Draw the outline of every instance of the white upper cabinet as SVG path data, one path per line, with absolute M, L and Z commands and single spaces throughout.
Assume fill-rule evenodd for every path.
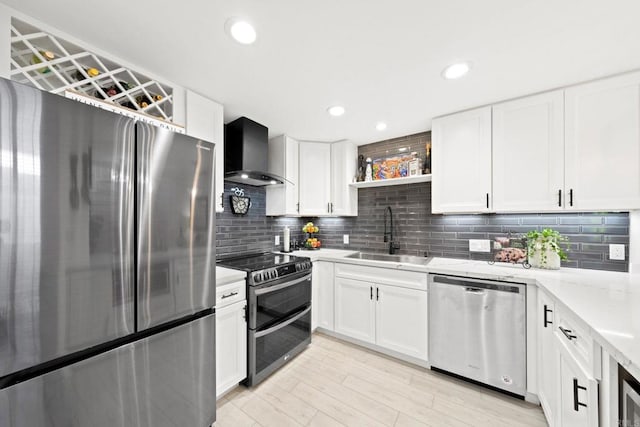
M 277 154 L 288 162 L 296 160 L 298 168 L 292 172 L 297 174 L 297 193 L 291 192 L 285 195 L 287 189 L 286 184 L 283 194 L 279 193 L 277 187 L 268 190 L 267 197 L 267 215 L 333 216 L 352 216 L 357 215 L 357 189 L 349 185 L 356 173 L 357 147 L 349 142 L 329 143 L 300 141 L 294 146 L 287 142 L 292 139 L 285 137 L 285 143 L 274 142 L 273 149 L 284 150 L 287 154 Z M 271 168 L 271 158 L 269 171 L 278 174 L 280 170 Z M 274 160 L 274 167 L 280 160 Z M 285 198 L 287 206 L 284 210 Z
M 484 107 L 439 118 L 433 120 L 432 128 L 432 213 L 490 212 L 491 203 L 491 107 Z
M 224 194 L 224 129 L 223 106 L 194 92 L 188 91 L 186 94 L 186 133 L 190 136 L 215 143 L 215 200 L 216 212 L 223 212 Z
M 357 148 L 354 144 L 345 142 L 339 142 L 331 144 L 331 189 L 330 214 L 337 216 L 353 216 L 357 215 L 357 188 L 353 187 L 349 185 L 356 174 L 357 152 Z
M 285 215 L 294 216 L 298 214 L 299 168 L 298 170 L 299 147 L 298 141 L 285 135 L 282 135 L 269 140 L 268 161 L 268 171 L 285 178 L 286 180 L 284 185 L 270 186 L 266 186 L 266 215 L 273 216 Z
M 493 106 L 493 210 L 499 212 L 551 211 L 563 209 L 564 169 L 564 142 L 563 91 L 555 91 L 499 104 Z
M 640 208 L 640 73 L 634 73 L 568 88 L 565 93 L 566 110 L 565 139 L 565 181 L 568 198 L 566 202 L 567 209 L 582 210 L 624 210 Z
M 301 142 L 299 146 L 299 191 L 300 215 L 309 216 L 321 216 L 330 214 L 331 188 L 331 144 L 318 142 Z

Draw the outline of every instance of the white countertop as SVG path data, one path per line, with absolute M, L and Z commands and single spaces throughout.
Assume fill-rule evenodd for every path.
M 526 269 L 518 265 L 489 264 L 483 261 L 477 261 L 441 258 L 434 258 L 425 266 L 386 262 L 343 258 L 353 252 L 322 249 L 317 254 L 316 259 L 430 273 L 437 273 L 507 281 L 515 281 L 540 287 L 556 299 L 563 309 L 569 311 L 579 318 L 588 326 L 590 335 L 635 377 L 640 379 L 640 274 L 613 272 L 568 268 L 552 271 L 533 269 Z
M 321 248 L 316 250 L 297 250 L 288 254 L 303 257 L 307 257 L 311 259 L 311 261 L 316 261 L 320 259 L 324 259 L 333 261 L 341 259 L 348 255 L 359 252 L 359 251 L 346 250 Z
M 246 279 L 246 272 L 222 267 L 216 266 L 216 287 L 222 286 L 233 282 L 242 281 Z

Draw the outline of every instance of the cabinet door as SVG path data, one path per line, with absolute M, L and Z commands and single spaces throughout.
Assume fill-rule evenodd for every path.
M 246 378 L 247 356 L 247 326 L 245 316 L 246 301 L 242 301 L 216 310 L 216 394 L 219 396 Z
M 427 338 L 428 334 L 427 323 L 427 292 L 394 286 L 378 285 L 374 297 L 376 301 L 376 345 L 422 360 L 427 361 L 428 356 L 427 347 Z
M 314 270 L 317 270 L 318 274 L 318 282 L 313 284 L 318 290 L 317 317 L 317 326 L 332 331 L 334 330 L 334 263 L 322 261 L 314 262 Z
M 556 91 L 500 104 L 493 106 L 493 164 L 493 210 L 500 212 L 552 211 L 563 209 L 561 196 L 564 186 L 564 98 L 563 91 Z
M 268 171 L 275 174 L 283 177 L 287 180 L 283 185 L 271 186 L 266 186 L 266 214 L 269 216 L 282 215 L 297 216 L 298 212 L 298 203 L 299 177 L 298 162 L 299 156 L 298 141 L 285 135 L 269 139 L 268 164 Z
M 539 385 L 538 396 L 549 425 L 552 427 L 558 425 L 558 408 L 560 404 L 558 372 L 559 374 L 559 355 L 555 340 L 554 329 L 556 323 L 554 319 L 555 310 L 553 301 L 549 298 L 540 289 L 538 292 L 538 314 L 537 319 L 538 329 L 538 371 Z
M 484 107 L 432 120 L 432 213 L 487 212 L 491 210 L 491 107 Z
M 186 95 L 186 133 L 191 136 L 211 142 L 215 143 L 215 188 L 216 212 L 223 212 L 224 208 L 224 135 L 223 106 L 196 93 L 188 91 Z
M 565 186 L 571 200 L 566 203 L 567 209 L 582 210 L 607 210 L 640 209 L 640 72 L 568 88 L 565 93 L 566 110 L 565 137 Z
M 373 299 L 374 290 L 375 286 L 371 283 L 335 277 L 335 332 L 370 343 L 375 343 L 375 305 Z
M 560 390 L 561 397 L 560 420 L 561 427 L 596 427 L 599 425 L 598 406 L 598 388 L 597 381 L 586 373 L 575 360 L 567 352 L 560 351 L 560 379 L 561 383 Z
M 299 191 L 300 215 L 320 215 L 325 216 L 330 214 L 331 168 L 331 144 L 326 143 L 308 142 L 299 142 Z
M 354 144 L 346 142 L 339 142 L 331 144 L 331 197 L 330 214 L 337 216 L 357 216 L 357 188 L 350 186 L 356 173 L 357 159 L 357 148 Z

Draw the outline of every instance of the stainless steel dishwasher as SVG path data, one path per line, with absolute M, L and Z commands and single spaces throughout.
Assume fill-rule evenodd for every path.
M 524 284 L 439 275 L 429 275 L 429 357 L 432 368 L 459 375 L 523 397 L 526 392 L 526 288 Z

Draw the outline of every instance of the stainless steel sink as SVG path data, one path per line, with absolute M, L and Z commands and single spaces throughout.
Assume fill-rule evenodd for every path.
M 358 253 L 353 254 L 346 256 L 346 258 L 379 261 L 408 264 L 427 265 L 431 258 L 429 257 L 423 257 L 404 255 L 391 255 L 387 254 L 367 253 L 358 252 Z

